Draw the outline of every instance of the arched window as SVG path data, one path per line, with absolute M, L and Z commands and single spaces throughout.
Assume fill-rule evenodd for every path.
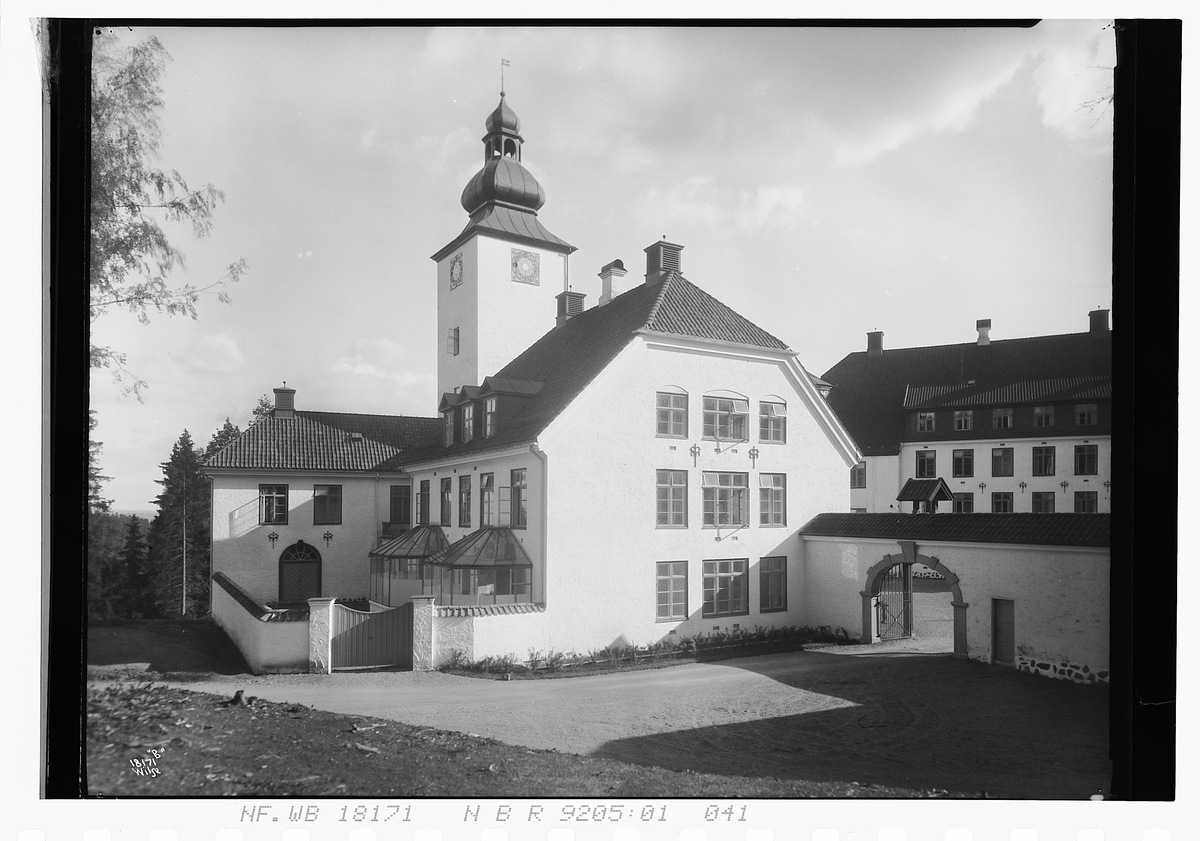
M 321 556 L 314 546 L 299 541 L 284 550 L 279 559 L 279 602 L 297 602 L 321 596 Z
M 516 145 L 514 141 L 510 139 L 506 139 L 504 142 L 504 157 L 516 157 Z

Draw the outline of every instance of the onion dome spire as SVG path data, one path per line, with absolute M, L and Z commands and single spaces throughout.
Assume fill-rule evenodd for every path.
M 502 90 L 499 104 L 487 118 L 485 124 L 486 133 L 482 140 L 485 152 L 483 167 L 466 186 L 461 197 L 461 204 L 468 213 L 473 214 L 484 205 L 492 203 L 527 212 L 536 212 L 544 205 L 546 198 L 544 191 L 535 178 L 520 164 L 523 139 L 519 133 L 521 121 L 508 105 Z

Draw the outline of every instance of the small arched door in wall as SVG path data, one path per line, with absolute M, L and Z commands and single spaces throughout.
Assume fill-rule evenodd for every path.
M 299 541 L 284 550 L 279 559 L 279 602 L 297 602 L 321 596 L 321 556 L 314 546 Z
M 913 541 L 899 540 L 902 555 L 886 555 L 869 569 L 866 576 L 866 587 L 862 592 L 862 624 L 861 643 L 871 644 L 877 636 L 882 639 L 903 637 L 912 634 L 911 571 L 913 564 L 920 564 L 942 576 L 951 594 L 951 606 L 953 610 L 953 655 L 963 658 L 967 657 L 966 612 L 968 604 L 963 601 L 958 577 L 943 565 L 938 558 L 918 554 Z

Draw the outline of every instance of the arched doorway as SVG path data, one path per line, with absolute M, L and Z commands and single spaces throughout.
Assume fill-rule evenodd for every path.
M 279 602 L 298 602 L 321 596 L 321 557 L 315 547 L 299 541 L 284 550 L 279 559 Z
M 914 564 L 920 564 L 941 576 L 950 592 L 953 611 L 953 654 L 957 657 L 967 657 L 966 618 L 967 603 L 963 601 L 957 576 L 942 564 L 939 558 L 918 554 L 913 541 L 898 541 L 902 551 L 901 555 L 887 554 L 869 569 L 866 576 L 866 587 L 860 594 L 862 598 L 862 630 L 860 641 L 870 645 L 880 633 L 880 612 L 884 614 L 883 623 L 893 623 L 887 632 L 893 637 L 910 635 L 912 626 L 911 595 L 911 571 Z M 908 600 L 906 605 L 903 597 L 906 593 Z M 903 598 L 897 599 L 895 594 L 900 594 Z M 905 612 L 897 613 L 897 607 Z

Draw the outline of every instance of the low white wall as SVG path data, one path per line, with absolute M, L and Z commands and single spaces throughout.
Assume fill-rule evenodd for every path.
M 273 673 L 303 673 L 308 671 L 309 647 L 308 621 L 268 621 L 253 613 L 221 584 L 214 582 L 212 589 L 212 612 L 214 620 L 236 645 L 254 674 Z M 264 608 L 263 615 L 270 615 Z
M 544 611 L 495 615 L 481 612 L 476 615 L 439 615 L 434 617 L 433 648 L 433 666 L 437 667 L 451 659 L 456 650 L 469 660 L 479 660 L 489 656 L 496 657 L 512 655 L 522 662 L 528 659 L 530 650 L 545 652 L 552 648 Z
M 1109 668 L 1109 549 L 1093 548 L 967 543 L 916 543 L 917 554 L 940 559 L 942 565 L 957 576 L 966 610 L 967 656 L 971 659 L 992 662 L 992 599 L 1013 600 L 1016 668 L 1080 682 L 1107 681 Z M 890 541 L 808 536 L 802 538 L 804 558 L 804 624 L 842 626 L 855 638 L 862 626 L 862 591 L 867 588 L 867 571 L 887 555 L 901 555 L 900 545 Z

